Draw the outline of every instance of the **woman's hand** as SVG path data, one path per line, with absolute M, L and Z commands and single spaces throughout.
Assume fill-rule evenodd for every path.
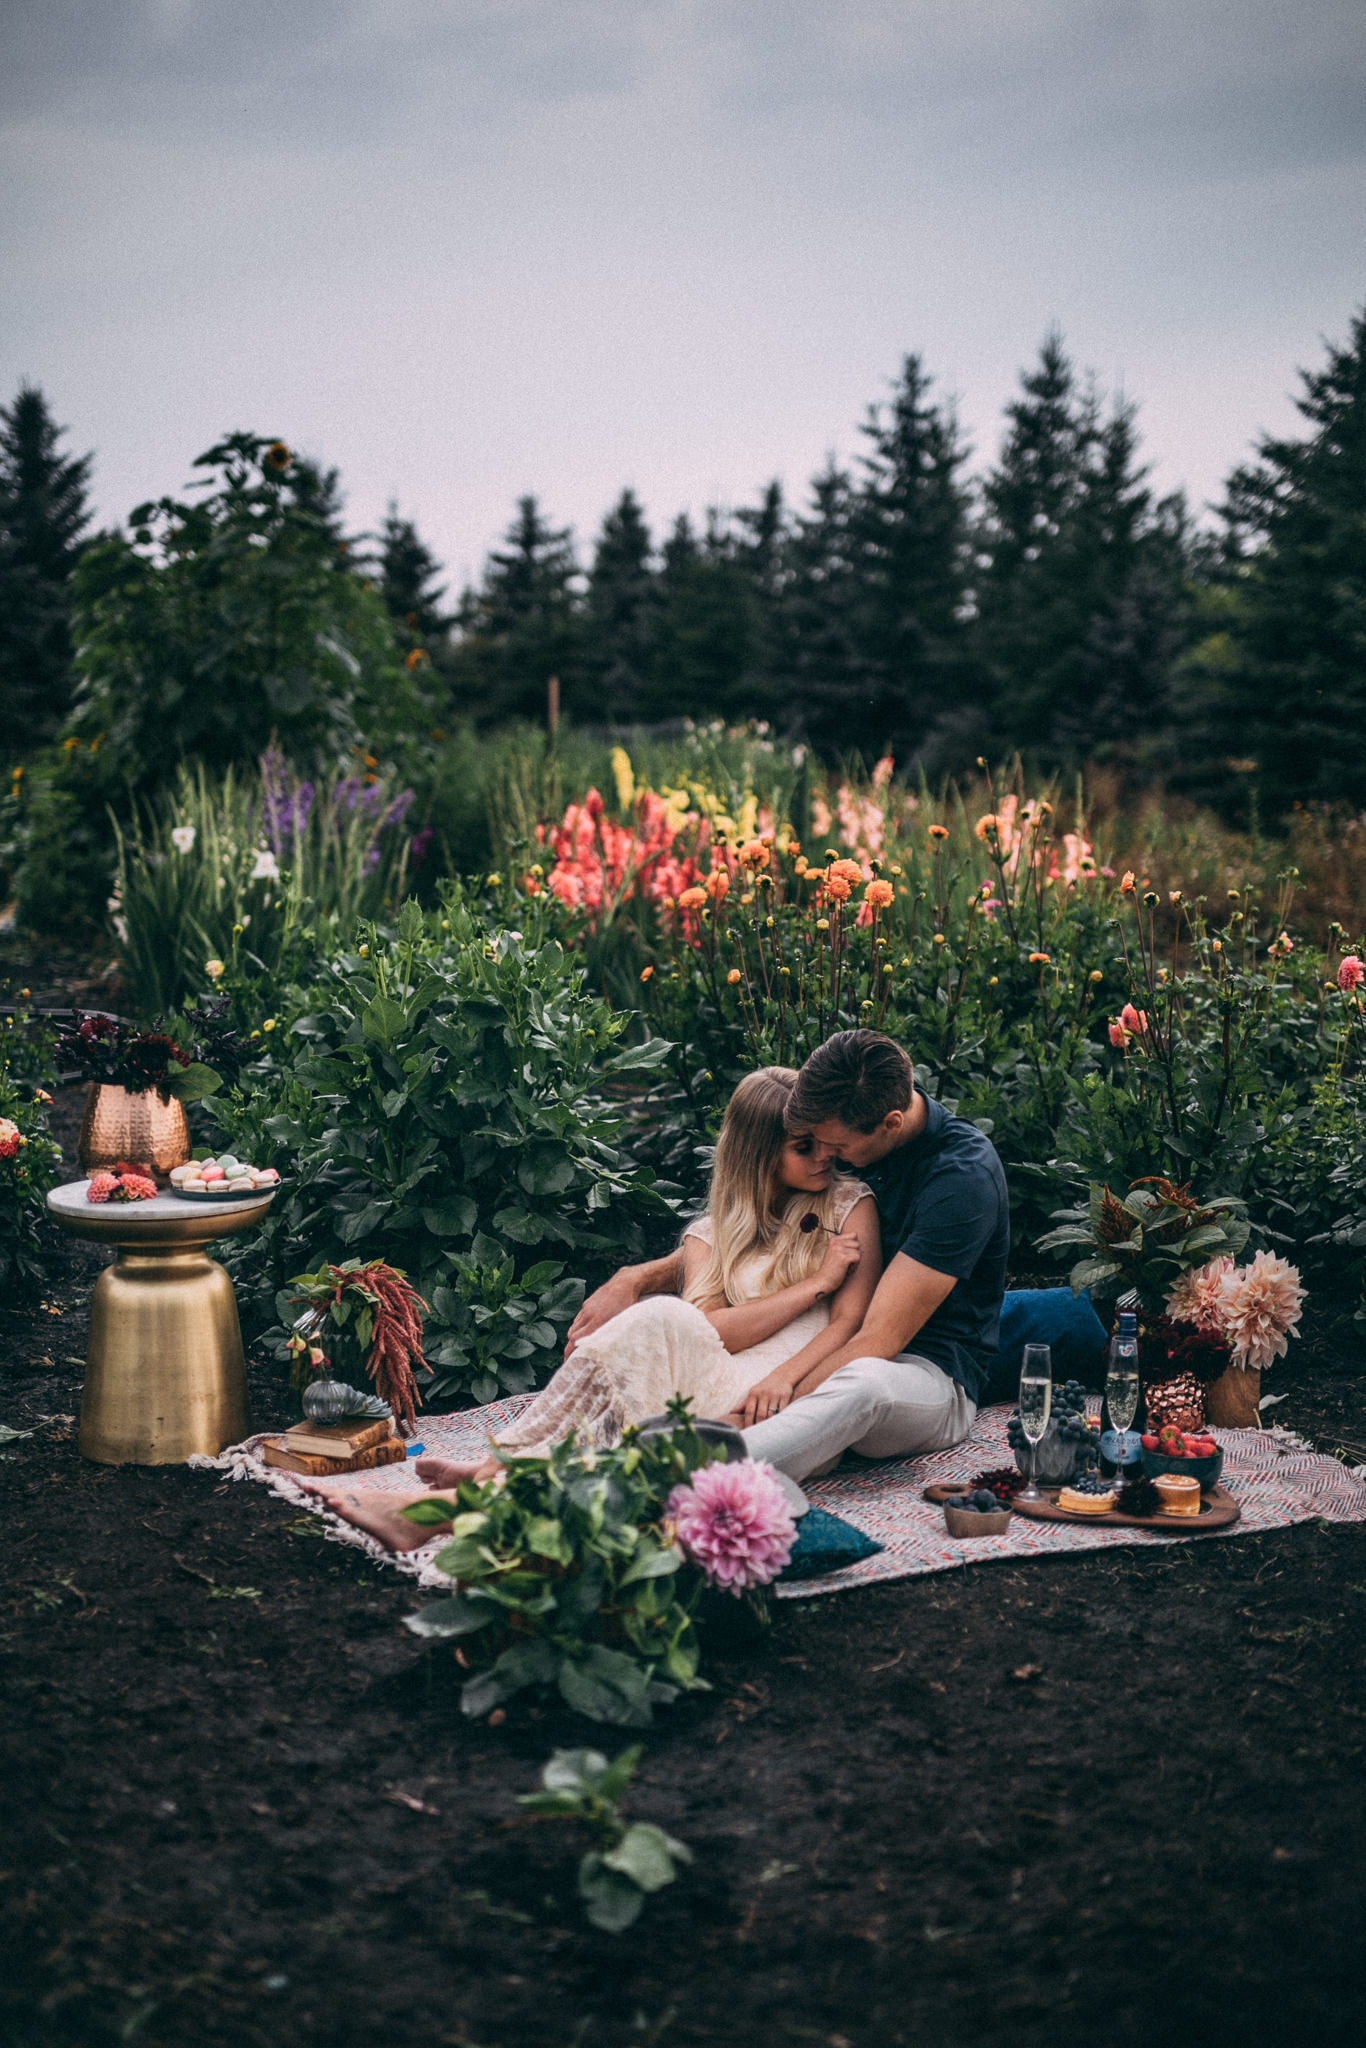
M 733 1412 L 736 1427 L 744 1428 L 778 1414 L 789 1405 L 793 1397 L 794 1386 L 784 1367 L 778 1367 L 749 1389 L 743 1401 Z
M 849 1271 L 856 1267 L 862 1255 L 862 1246 L 858 1235 L 852 1231 L 831 1235 L 817 1277 L 822 1295 L 831 1295 L 838 1291 Z

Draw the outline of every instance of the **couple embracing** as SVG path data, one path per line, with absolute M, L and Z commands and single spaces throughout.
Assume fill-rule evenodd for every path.
M 1008 1195 L 999 1158 L 987 1137 L 915 1088 L 911 1060 L 893 1040 L 869 1029 L 831 1037 L 800 1069 L 762 1068 L 740 1082 L 724 1116 L 705 1213 L 688 1225 L 676 1253 L 623 1270 L 588 1298 L 569 1333 L 565 1362 L 527 1408 L 493 1440 L 495 1451 L 532 1455 L 571 1435 L 593 1447 L 613 1444 L 627 1426 L 661 1414 L 674 1396 L 687 1397 L 696 1416 L 727 1420 L 742 1431 L 748 1452 L 796 1482 L 831 1469 L 847 1449 L 873 1459 L 945 1449 L 967 1437 L 996 1351 L 1009 1245 Z M 344 1485 L 324 1488 L 336 1510 L 394 1547 L 411 1547 L 433 1534 L 402 1520 L 396 1496 L 348 1494 Z M 436 1489 L 497 1472 L 499 1460 L 419 1460 L 417 1474 Z

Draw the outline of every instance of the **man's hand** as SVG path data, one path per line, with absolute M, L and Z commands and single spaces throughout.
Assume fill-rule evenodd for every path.
M 568 1332 L 564 1353 L 566 1360 L 582 1341 L 614 1317 L 643 1299 L 656 1294 L 677 1294 L 683 1285 L 683 1260 L 681 1252 L 676 1251 L 659 1259 L 623 1268 L 586 1298 Z
M 579 1343 L 625 1309 L 634 1305 L 639 1298 L 632 1268 L 623 1268 L 586 1298 L 568 1332 L 564 1352 L 566 1360 Z
M 794 1396 L 793 1383 L 785 1368 L 778 1367 L 749 1389 L 743 1401 L 733 1413 L 737 1427 L 744 1428 L 778 1414 L 789 1405 Z

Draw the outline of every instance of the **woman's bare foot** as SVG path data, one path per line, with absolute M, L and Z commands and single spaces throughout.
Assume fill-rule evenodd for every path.
M 495 1476 L 502 1468 L 498 1460 L 490 1455 L 476 1460 L 454 1460 L 430 1456 L 417 1459 L 414 1468 L 417 1476 L 429 1485 L 440 1488 L 453 1488 L 467 1480 L 481 1481 Z
M 318 1496 L 332 1512 L 375 1537 L 389 1549 L 401 1552 L 421 1547 L 442 1531 L 440 1525 L 418 1526 L 404 1518 L 400 1510 L 416 1501 L 434 1498 L 433 1494 L 425 1488 L 401 1495 L 359 1489 L 334 1481 L 313 1483 L 307 1490 Z M 454 1494 L 439 1489 L 434 1497 L 450 1500 L 453 1517 L 455 1510 Z

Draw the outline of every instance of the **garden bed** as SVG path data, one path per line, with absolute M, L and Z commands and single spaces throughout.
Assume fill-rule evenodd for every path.
M 609 2048 L 717 2040 L 841 2044 L 1077 2039 L 1099 2027 L 1118 2046 L 1159 2038 L 1238 2043 L 1354 2038 L 1366 1793 L 1366 1526 L 1310 1526 L 1229 1543 L 1110 1553 L 937 1577 L 783 1606 L 770 1635 L 708 1642 L 712 1691 L 658 1718 L 627 1810 L 686 1840 L 697 1860 L 624 1937 L 586 1929 L 573 1890 L 580 1840 L 564 1825 L 526 1821 L 515 1804 L 554 1745 L 624 1741 L 558 1710 L 516 1704 L 499 1727 L 462 1721 L 451 1647 L 421 1644 L 399 1626 L 415 1597 L 397 1577 L 319 1538 L 313 1522 L 258 1491 L 180 1469 L 108 1469 L 81 1463 L 74 1444 L 85 1306 L 98 1255 L 72 1245 L 46 1308 L 4 1313 L 0 1420 L 35 1433 L 4 1447 L 3 1663 L 6 1709 L 1 1903 L 9 1964 L 0 2027 L 17 2048 L 112 2042 L 349 2044 L 416 2039 L 484 2048 L 534 2042 Z M 1312 1332 L 1283 1376 L 1277 1417 L 1329 1447 L 1362 1444 L 1365 1382 L 1356 1356 L 1315 1343 Z M 278 1419 L 275 1368 L 252 1374 L 258 1420 Z

